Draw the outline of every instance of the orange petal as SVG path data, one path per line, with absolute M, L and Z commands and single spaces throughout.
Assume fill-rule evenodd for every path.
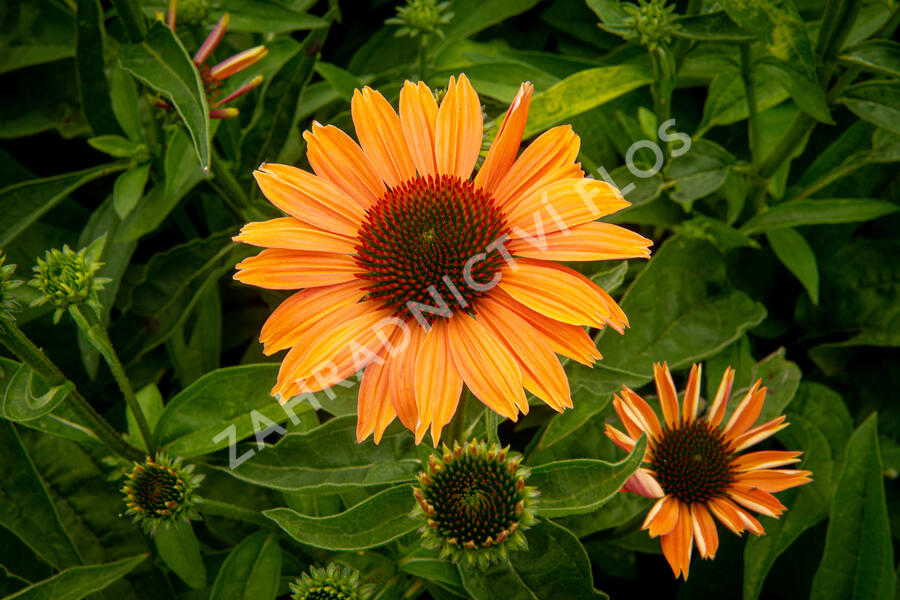
M 785 421 L 786 417 L 782 415 L 763 424 L 751 429 L 731 440 L 730 443 L 734 453 L 738 452 L 768 438 L 789 425 L 789 423 Z
M 628 434 L 631 438 L 636 439 L 645 432 L 640 421 L 634 416 L 633 412 L 617 394 L 613 394 L 612 404 L 620 420 L 625 427 Z
M 570 358 L 582 364 L 590 366 L 597 360 L 602 358 L 593 341 L 582 327 L 558 321 L 533 310 L 514 299 L 507 293 L 497 287 L 491 293 L 491 298 L 523 318 L 546 338 L 554 352 Z
M 418 430 L 419 413 L 417 409 L 416 386 L 415 388 L 417 359 L 426 335 L 425 330 L 417 325 L 407 326 L 408 337 L 406 346 L 391 357 L 391 381 L 390 385 L 391 397 L 396 412 L 404 426 L 414 432 Z M 417 443 L 421 438 L 417 436 Z
M 627 325 L 627 320 L 619 307 L 604 290 L 576 271 L 554 263 L 529 259 L 518 259 L 516 269 L 506 269 L 498 286 L 519 302 L 536 311 L 556 320 L 575 325 L 588 325 L 598 327 L 609 325 L 620 331 Z
M 712 498 L 707 503 L 707 507 L 718 519 L 724 525 L 735 534 L 740 536 L 746 528 L 746 523 L 739 514 L 740 510 L 731 501 L 726 498 Z
M 646 432 L 651 439 L 660 439 L 663 434 L 658 418 L 650 406 L 636 393 L 626 386 L 623 386 L 621 397 L 623 404 L 627 407 L 631 409 L 630 415 L 638 422 L 642 430 Z
M 758 469 L 751 471 L 737 474 L 735 478 L 737 483 L 754 487 L 766 492 L 774 493 L 811 482 L 812 471 L 802 470 L 774 469 Z
M 403 135 L 400 119 L 388 101 L 377 91 L 365 86 L 362 92 L 355 90 L 351 104 L 351 112 L 356 132 L 363 150 L 386 183 L 392 187 L 415 177 L 416 173 L 414 164 Z
M 460 313 L 449 320 L 449 344 L 454 363 L 463 380 L 475 396 L 495 412 L 514 421 L 518 418 L 517 406 L 522 407 L 526 401 L 522 387 L 522 376 L 514 358 L 483 324 L 465 314 Z
M 307 131 L 302 134 L 307 144 L 307 159 L 317 175 L 329 181 L 363 206 L 366 209 L 385 193 L 386 189 L 382 178 L 362 149 L 343 131 L 331 125 L 323 126 L 314 121 L 311 132 Z
M 437 176 L 438 172 L 435 159 L 435 130 L 438 111 L 438 106 L 431 91 L 424 82 L 418 81 L 418 85 L 406 81 L 400 95 L 400 119 L 403 133 L 413 161 L 419 173 L 424 176 L 430 175 Z
M 592 221 L 568 229 L 521 238 L 511 239 L 506 245 L 507 250 L 515 256 L 562 261 L 584 261 L 641 258 L 649 258 L 651 241 L 625 228 L 606 223 Z
M 714 520 L 705 507 L 699 503 L 692 503 L 690 509 L 694 538 L 695 543 L 702 558 L 707 559 L 711 559 L 715 557 L 718 546 L 718 535 Z
M 506 206 L 509 202 L 529 194 L 539 184 L 544 185 L 555 180 L 571 176 L 571 169 L 579 151 L 580 141 L 569 125 L 552 128 L 545 132 L 525 149 L 505 175 L 495 189 L 493 195 L 501 206 Z
M 457 176 L 465 180 L 471 175 L 481 148 L 483 132 L 483 117 L 480 102 L 466 75 L 461 74 L 457 82 L 451 77 L 446 93 L 439 109 L 436 121 L 435 152 L 438 173 Z
M 387 425 L 395 418 L 396 414 L 393 404 L 390 399 L 389 385 L 390 381 L 384 358 L 376 359 L 366 367 L 359 388 L 358 405 L 357 441 L 361 442 L 374 432 L 374 442 L 378 444 Z
M 680 574 L 685 581 L 688 577 L 693 541 L 693 528 L 689 507 L 678 501 L 678 517 L 675 526 L 671 532 L 661 538 L 661 544 L 664 555 L 677 578 Z
M 650 471 L 644 468 L 638 468 L 622 487 L 620 491 L 627 492 L 632 492 L 650 498 L 659 498 L 664 496 L 665 494 L 660 485 Z
M 605 424 L 605 433 L 610 440 L 626 452 L 630 453 L 633 449 L 636 441 L 610 424 Z
M 364 216 L 363 209 L 358 203 L 327 180 L 294 168 L 283 165 L 262 164 L 260 170 L 254 171 L 254 176 L 262 192 L 273 205 L 304 222 L 328 231 L 351 237 L 355 236 Z
M 239 235 L 232 238 L 234 241 L 262 247 L 310 251 L 351 254 L 355 253 L 356 239 L 352 238 L 313 227 L 294 217 L 284 217 L 261 222 L 248 223 L 242 227 Z
M 692 366 L 682 402 L 682 417 L 685 423 L 691 423 L 696 419 L 699 403 L 701 376 L 701 365 L 694 363 Z
M 802 452 L 798 451 L 758 451 L 736 456 L 731 462 L 731 469 L 736 472 L 750 471 L 756 469 L 769 469 L 799 462 Z
M 707 420 L 711 426 L 715 427 L 719 425 L 724 417 L 727 403 L 730 397 L 735 371 L 729 365 L 724 372 L 714 400 L 707 414 Z
M 760 489 L 751 487 L 737 482 L 731 485 L 726 493 L 735 502 L 749 509 L 773 518 L 778 518 L 787 508 L 771 494 Z
M 442 429 L 452 418 L 456 410 L 462 387 L 463 381 L 456 368 L 451 354 L 448 335 L 448 323 L 442 318 L 432 324 L 419 353 L 416 366 L 416 401 L 420 422 L 416 430 L 416 440 L 420 441 L 430 423 L 433 442 L 437 447 Z
M 767 391 L 766 387 L 759 388 L 762 380 L 757 380 L 751 387 L 742 401 L 735 410 L 731 417 L 723 429 L 723 433 L 726 439 L 732 439 L 744 433 L 758 418 L 763 406 Z
M 652 538 L 669 534 L 674 528 L 678 520 L 680 502 L 673 497 L 668 495 L 659 499 L 654 505 L 648 513 L 641 527 L 642 530 L 649 529 L 649 536 Z
M 521 371 L 524 387 L 559 412 L 572 406 L 567 376 L 559 361 L 544 338 L 522 318 L 499 303 L 489 297 L 481 299 L 475 310 L 479 320 L 483 322 L 495 337 L 502 342 L 516 360 Z
M 511 228 L 510 239 L 537 239 L 536 244 L 545 234 L 579 226 L 615 212 L 630 205 L 616 188 L 603 181 L 583 178 L 574 178 L 556 181 L 538 189 L 516 202 L 509 204 L 507 210 L 507 221 Z
M 483 188 L 489 193 L 494 191 L 515 161 L 525 128 L 533 90 L 533 86 L 530 82 L 522 83 L 519 91 L 508 110 L 492 144 L 484 163 L 474 179 L 475 188 Z
M 265 249 L 255 256 L 248 258 L 237 264 L 234 279 L 252 285 L 269 289 L 287 290 L 331 285 L 355 280 L 360 269 L 353 258 L 344 254 L 276 249 Z
M 679 418 L 679 409 L 676 389 L 670 372 L 666 362 L 661 364 L 655 363 L 653 367 L 655 383 L 663 414 L 666 425 L 669 429 L 675 429 L 678 424 Z
M 268 355 L 296 344 L 301 334 L 321 319 L 349 305 L 354 304 L 366 293 L 364 289 L 366 282 L 354 280 L 345 283 L 322 287 L 308 288 L 295 293 L 276 308 L 263 325 L 260 336 L 260 341 L 264 346 L 264 354 Z

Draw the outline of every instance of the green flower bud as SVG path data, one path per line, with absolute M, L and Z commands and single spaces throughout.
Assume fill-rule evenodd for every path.
M 640 0 L 638 5 L 623 3 L 622 8 L 631 15 L 627 22 L 635 29 L 631 38 L 637 40 L 651 51 L 655 51 L 660 43 L 668 43 L 671 39 L 671 34 L 680 27 L 675 21 L 678 15 L 674 13 L 676 5 L 666 5 L 666 0 Z
M 426 470 L 417 474 L 418 484 L 413 491 L 418 504 L 413 514 L 425 522 L 419 530 L 423 537 L 423 546 L 442 548 L 441 556 L 459 562 L 485 567 L 494 562 L 506 559 L 510 552 L 528 547 L 523 532 L 533 524 L 537 490 L 524 484 L 530 470 L 521 465 L 522 457 L 494 444 L 489 445 L 485 442 L 471 441 L 461 446 L 455 443 L 452 451 L 444 445 L 443 457 L 430 456 Z
M 426 37 L 432 34 L 443 35 L 439 27 L 450 23 L 454 15 L 453 11 L 449 11 L 450 2 L 437 3 L 436 0 L 407 0 L 406 6 L 397 6 L 397 16 L 386 20 L 385 24 L 401 26 L 395 34 L 398 38 L 404 36 L 415 37 L 419 35 Z
M 160 453 L 155 461 L 148 456 L 144 463 L 135 463 L 132 471 L 126 474 L 126 482 L 121 490 L 128 509 L 125 514 L 134 516 L 134 522 L 139 524 L 149 533 L 153 534 L 160 525 L 167 527 L 178 518 L 185 521 L 201 518 L 196 511 L 196 505 L 201 499 L 194 494 L 204 476 L 193 474 L 194 465 L 182 465 L 182 457 L 171 459 Z
M 93 243 L 90 247 L 82 249 L 76 253 L 65 244 L 62 250 L 54 249 L 47 251 L 43 259 L 39 258 L 34 269 L 34 278 L 28 283 L 43 293 L 32 303 L 34 307 L 49 302 L 57 307 L 54 317 L 54 323 L 58 322 L 64 310 L 70 306 L 85 303 L 99 311 L 100 307 L 97 293 L 109 279 L 96 277 L 95 274 L 104 264 L 96 261 L 96 256 L 102 248 L 102 244 Z
M 359 572 L 347 566 L 342 571 L 335 563 L 330 563 L 325 569 L 312 567 L 309 574 L 304 573 L 301 577 L 291 584 L 292 600 L 367 600 L 374 593 L 374 587 L 370 584 L 359 586 Z
M 15 322 L 15 317 L 13 313 L 21 311 L 21 307 L 15 296 L 10 291 L 20 286 L 23 282 L 12 278 L 16 269 L 16 265 L 12 264 L 5 265 L 6 255 L 0 250 L 0 321 Z
M 208 14 L 209 5 L 207 0 L 179 0 L 177 8 L 178 20 L 189 25 L 195 25 L 202 24 L 206 18 Z

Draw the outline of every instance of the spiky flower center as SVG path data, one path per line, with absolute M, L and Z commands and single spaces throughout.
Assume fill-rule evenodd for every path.
M 185 496 L 185 482 L 174 469 L 166 465 L 153 463 L 136 467 L 130 482 L 127 487 L 136 509 L 148 516 L 168 516 L 183 503 Z
M 691 423 L 665 430 L 662 437 L 653 447 L 653 468 L 656 473 L 656 478 L 666 494 L 670 495 L 687 504 L 695 503 L 704 503 L 713 498 L 723 496 L 734 478 L 730 463 L 732 454 L 728 448 L 721 430 L 711 426 L 704 420 L 696 420 Z
M 443 461 L 430 463 L 428 474 L 420 478 L 421 490 L 416 496 L 427 517 L 428 526 L 450 545 L 471 549 L 491 546 L 504 541 L 517 530 L 525 505 L 526 493 L 524 478 L 519 472 L 518 461 L 507 461 L 504 452 L 484 452 L 472 444 L 445 454 Z
M 356 260 L 363 270 L 359 277 L 370 282 L 368 294 L 402 318 L 425 318 L 429 323 L 439 316 L 449 317 L 458 309 L 467 310 L 492 287 L 496 274 L 505 262 L 501 253 L 503 237 L 508 230 L 505 218 L 490 195 L 459 177 L 443 175 L 414 178 L 386 192 L 370 209 L 360 229 Z
M 290 584 L 292 600 L 368 600 L 374 590 L 372 584 L 360 585 L 359 578 L 359 573 L 350 567 L 346 567 L 342 570 L 335 564 L 331 562 L 326 569 L 318 568 L 312 568 L 309 573 L 305 573 L 297 580 Z

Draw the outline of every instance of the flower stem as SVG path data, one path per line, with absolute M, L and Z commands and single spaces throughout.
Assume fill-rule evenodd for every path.
M 423 35 L 420 40 L 418 52 L 418 70 L 419 80 L 426 81 L 427 71 L 427 48 L 428 36 Z
M 13 323 L 0 324 L 0 340 L 11 352 L 42 377 L 48 385 L 57 386 L 66 383 L 67 379 L 57 366 Z M 88 424 L 96 436 L 113 452 L 126 459 L 140 461 L 145 457 L 145 453 L 125 441 L 120 435 L 87 401 L 77 390 L 73 389 L 67 396 L 67 400 L 74 412 Z
M 205 515 L 218 516 L 249 523 L 261 526 L 270 529 L 276 529 L 275 523 L 264 516 L 259 512 L 235 505 L 207 498 L 203 498 L 196 506 L 197 510 Z
M 152 456 L 156 457 L 156 445 L 145 416 L 136 396 L 132 385 L 107 333 L 106 328 L 94 311 L 90 309 L 84 310 L 83 305 L 70 305 L 69 310 L 77 324 L 94 347 L 101 353 L 108 365 L 138 426 L 140 433 L 148 452 Z
M 466 386 L 462 392 L 458 403 L 456 411 L 448 426 L 446 438 L 448 442 L 457 442 L 461 445 L 466 442 L 466 414 L 472 393 Z

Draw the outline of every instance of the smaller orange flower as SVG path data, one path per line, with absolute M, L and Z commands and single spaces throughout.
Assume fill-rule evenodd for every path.
M 786 508 L 771 494 L 811 482 L 811 471 L 775 468 L 798 462 L 802 452 L 769 450 L 738 454 L 789 425 L 783 415 L 753 428 L 762 410 L 767 390 L 755 382 L 725 425 L 721 427 L 733 383 L 734 369 L 726 369 L 714 400 L 705 417 L 698 418 L 701 366 L 695 363 L 692 367 L 680 411 L 674 383 L 666 363 L 654 365 L 654 377 L 664 419 L 663 425 L 647 402 L 627 387 L 614 397 L 613 405 L 628 434 L 606 425 L 606 436 L 629 453 L 643 433 L 649 437 L 644 462 L 649 466 L 639 468 L 621 490 L 659 499 L 649 512 L 642 526 L 653 537 L 661 536 L 662 550 L 675 575 L 687 579 L 694 544 L 703 558 L 714 559 L 718 545 L 718 534 L 712 515 L 738 536 L 746 530 L 758 535 L 764 534 L 763 526 L 747 509 L 777 519 Z

